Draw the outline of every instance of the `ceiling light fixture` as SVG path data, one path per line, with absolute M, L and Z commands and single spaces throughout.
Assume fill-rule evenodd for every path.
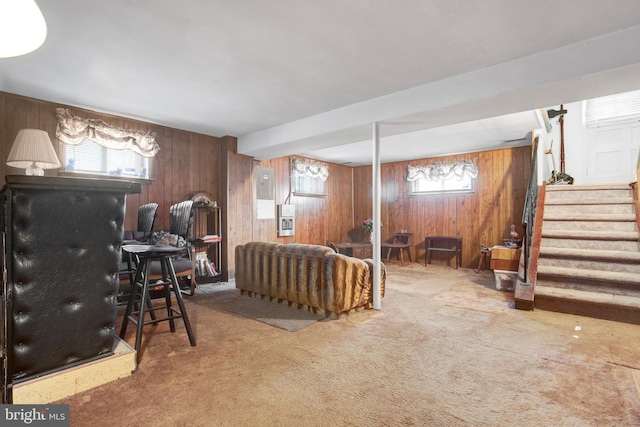
M 0 58 L 8 58 L 27 54 L 37 49 L 44 43 L 47 33 L 47 29 L 45 20 L 40 10 L 34 0 L 2 0 L 0 3 Z

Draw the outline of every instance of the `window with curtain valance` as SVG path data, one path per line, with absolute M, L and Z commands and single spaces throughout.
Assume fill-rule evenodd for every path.
M 310 195 L 322 195 L 326 194 L 324 184 L 329 175 L 329 164 L 309 159 L 296 158 L 291 161 L 291 176 L 293 191 L 295 194 Z
M 453 192 L 472 192 L 474 188 L 474 180 L 478 175 L 478 168 L 474 159 L 472 160 L 461 160 L 449 162 L 437 162 L 432 164 L 415 166 L 407 165 L 407 181 L 412 182 L 411 192 L 415 194 Z
M 59 141 L 65 144 L 65 171 L 132 176 L 148 178 L 149 174 L 149 163 L 148 159 L 154 157 L 160 150 L 154 133 L 135 130 L 123 129 L 112 126 L 99 119 L 82 118 L 74 115 L 67 109 L 57 108 L 57 120 L 56 136 Z

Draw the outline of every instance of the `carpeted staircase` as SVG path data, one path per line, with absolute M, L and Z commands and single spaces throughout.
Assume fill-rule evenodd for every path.
M 640 256 L 639 235 L 631 189 L 627 184 L 606 185 L 559 185 L 546 187 L 545 201 L 535 288 L 535 307 L 550 310 L 640 324 Z

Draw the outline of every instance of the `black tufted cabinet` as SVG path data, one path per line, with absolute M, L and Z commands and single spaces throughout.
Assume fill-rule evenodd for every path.
M 3 321 L 2 348 L 4 359 L 3 368 L 3 402 L 11 404 L 11 389 L 13 384 L 111 354 L 115 338 L 118 278 L 127 194 L 141 192 L 140 184 L 128 181 L 55 177 L 21 176 L 7 176 L 2 193 L 3 200 L 2 221 L 5 276 L 2 291 L 2 315 Z

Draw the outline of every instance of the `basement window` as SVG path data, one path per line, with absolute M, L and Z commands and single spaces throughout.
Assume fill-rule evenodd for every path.
M 585 101 L 585 124 L 589 127 L 596 127 L 607 124 L 627 122 L 640 120 L 640 90 L 596 98 Z
M 57 108 L 56 113 L 58 121 L 56 131 L 56 137 L 63 145 L 65 165 L 65 172 L 74 173 L 95 174 L 145 179 L 149 179 L 149 159 L 155 156 L 160 149 L 156 141 L 156 133 L 114 127 L 100 119 L 84 118 L 75 115 L 67 109 Z
M 308 159 L 304 159 L 297 158 L 291 160 L 291 186 L 295 195 L 318 196 L 322 196 L 326 195 L 325 182 L 329 175 L 329 166 L 325 163 Z
M 431 194 L 454 193 L 473 193 L 474 189 L 475 179 L 478 174 L 478 168 L 474 159 L 472 160 L 461 160 L 450 162 L 438 162 L 430 164 L 415 166 L 407 165 L 407 180 L 411 186 L 410 192 L 412 195 Z
M 412 182 L 411 183 L 411 195 L 429 194 L 450 193 L 473 193 L 475 180 L 469 176 L 464 176 L 461 180 L 453 179 L 447 179 L 436 181 L 432 181 L 425 178 L 420 178 Z
M 90 140 L 85 140 L 82 144 L 73 146 L 71 145 L 65 145 L 65 172 L 83 173 L 129 177 L 135 177 L 145 179 L 149 179 L 149 159 L 129 150 L 121 150 L 111 149 L 101 146 Z
M 301 195 L 325 195 L 326 193 L 324 183 L 321 179 L 307 176 L 298 176 L 293 178 L 293 190 L 294 194 Z

